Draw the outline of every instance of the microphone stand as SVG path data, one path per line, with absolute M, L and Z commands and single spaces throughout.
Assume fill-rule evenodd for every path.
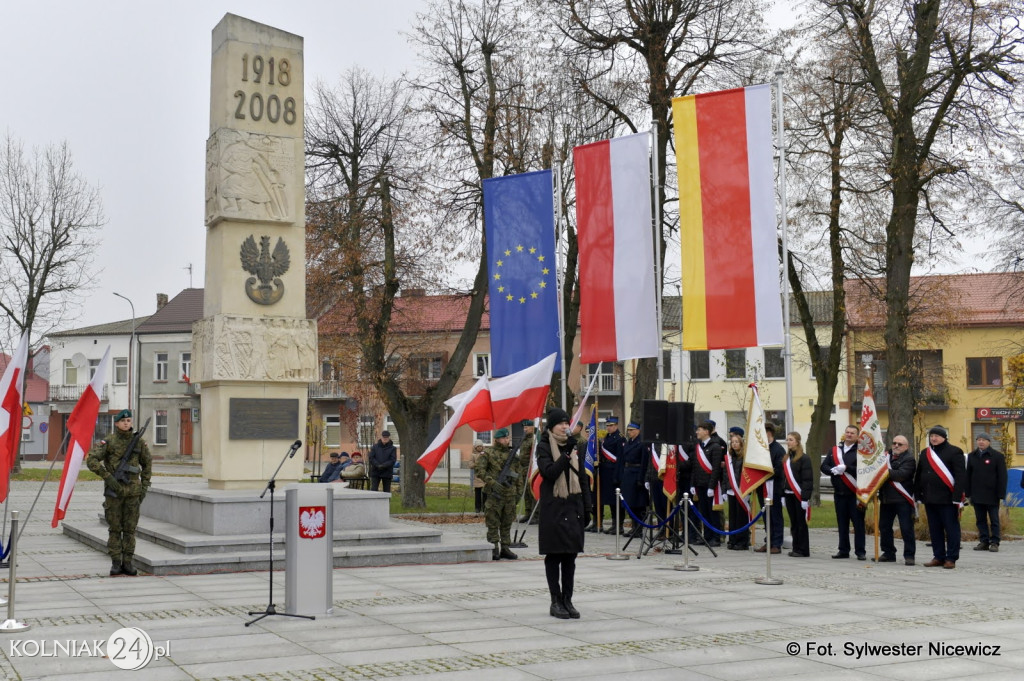
M 293 457 L 302 444 L 301 440 L 296 440 L 291 446 L 265 487 L 259 498 L 263 499 L 269 489 L 271 496 L 270 501 L 271 505 L 269 523 L 269 562 L 268 569 L 269 595 L 268 606 L 262 611 L 249 611 L 248 615 L 260 615 L 254 619 L 245 623 L 246 628 L 268 616 L 275 615 L 314 620 L 315 616 L 278 612 L 274 603 L 273 590 L 273 567 L 274 563 L 273 546 L 274 518 L 274 504 L 276 485 L 276 477 L 286 461 Z

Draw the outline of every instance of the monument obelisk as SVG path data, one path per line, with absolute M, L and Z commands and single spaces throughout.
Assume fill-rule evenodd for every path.
M 316 322 L 306 319 L 305 294 L 303 94 L 303 38 L 229 13 L 213 29 L 210 125 L 206 162 L 206 253 L 204 318 L 193 326 L 193 381 L 201 383 L 203 473 L 213 489 L 242 489 L 263 487 L 295 439 L 305 439 L 306 407 L 309 381 L 316 380 L 317 350 Z M 282 481 L 299 479 L 304 471 L 301 455 L 287 461 L 278 476 Z

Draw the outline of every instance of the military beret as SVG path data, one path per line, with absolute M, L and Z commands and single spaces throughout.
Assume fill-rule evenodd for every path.
M 510 432 L 508 428 L 501 428 L 495 432 L 495 439 L 510 437 Z
M 743 428 L 736 426 L 729 428 L 729 433 L 738 435 L 742 437 L 746 434 Z
M 130 409 L 122 409 L 116 416 L 114 420 L 116 422 L 126 418 L 132 418 L 132 413 Z

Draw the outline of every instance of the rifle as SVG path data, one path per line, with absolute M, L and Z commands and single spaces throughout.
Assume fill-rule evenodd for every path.
M 131 454 L 149 425 L 152 417 L 149 417 L 141 429 L 137 431 L 128 445 L 118 467 L 113 474 L 114 479 L 119 483 L 126 486 L 130 481 L 129 475 L 138 473 L 142 470 L 137 466 L 128 466 Z M 107 485 L 105 485 L 104 496 L 117 499 L 118 495 Z
M 503 496 L 504 492 L 510 488 L 512 481 L 519 477 L 519 474 L 512 471 L 511 468 L 515 460 L 520 454 L 519 450 L 522 443 L 522 437 L 515 447 L 510 447 L 510 452 L 495 482 L 495 489 L 492 493 L 495 497 L 499 499 Z

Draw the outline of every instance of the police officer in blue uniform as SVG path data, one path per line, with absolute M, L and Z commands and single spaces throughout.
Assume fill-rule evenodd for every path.
M 647 494 L 644 485 L 644 458 L 648 451 L 640 436 L 640 424 L 632 420 L 627 426 L 627 440 L 624 444 L 622 454 L 619 458 L 619 480 L 624 503 L 629 507 L 635 517 L 643 520 L 646 514 Z M 634 521 L 633 536 L 639 536 L 642 529 L 638 522 Z
M 599 448 L 598 455 L 600 463 L 599 468 L 600 500 L 601 508 L 598 509 L 597 522 L 599 530 L 603 524 L 603 511 L 606 506 L 610 509 L 612 526 L 602 532 L 613 535 L 616 531 L 615 522 L 615 509 L 618 504 L 615 494 L 615 490 L 620 484 L 618 466 L 618 460 L 622 455 L 626 440 L 618 430 L 619 418 L 613 415 L 607 418 L 605 423 L 607 433 Z M 624 511 L 620 510 L 619 520 L 621 532 L 621 524 L 624 520 Z

